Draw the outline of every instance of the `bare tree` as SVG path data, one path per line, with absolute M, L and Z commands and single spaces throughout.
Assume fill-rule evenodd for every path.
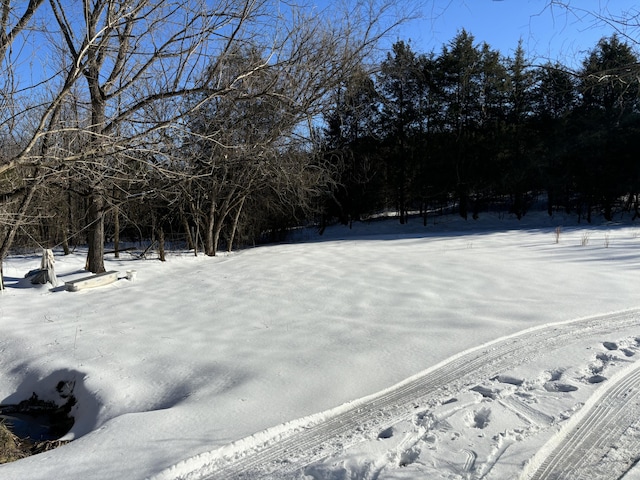
M 203 78 L 204 82 L 228 87 L 226 95 L 207 99 L 190 120 L 190 138 L 187 143 L 192 159 L 193 176 L 199 181 L 190 183 L 191 190 L 185 195 L 193 218 L 204 233 L 206 254 L 215 255 L 224 229 L 228 231 L 227 247 L 231 247 L 247 207 L 254 211 L 249 220 L 255 227 L 264 224 L 259 220 L 288 211 L 292 214 L 310 207 L 312 196 L 318 196 L 324 184 L 333 181 L 317 159 L 305 153 L 313 141 L 314 124 L 329 107 L 332 92 L 356 70 L 362 68 L 364 60 L 385 32 L 373 29 L 392 4 L 377 3 L 378 10 L 371 3 L 363 10 L 357 9 L 333 20 L 327 29 L 327 18 L 321 15 L 309 16 L 297 8 L 274 38 L 276 42 L 269 44 L 260 37 L 256 37 L 229 52 L 226 58 L 212 64 Z
M 607 26 L 610 30 L 621 38 L 633 44 L 640 44 L 640 7 L 621 7 L 613 2 L 600 2 L 598 6 L 594 9 L 587 8 L 578 1 L 566 0 L 549 0 L 547 4 L 547 8 L 558 11 L 571 16 L 571 22 L 579 21 L 583 22 L 585 26 L 598 27 Z
M 16 132 L 19 128 L 15 113 L 18 108 L 16 94 L 17 89 L 15 77 L 15 56 L 12 47 L 19 37 L 23 36 L 36 12 L 45 0 L 30 0 L 27 5 L 17 5 L 9 0 L 3 0 L 0 4 L 0 65 L 3 71 L 3 75 L 0 80 L 0 115 L 0 140 L 2 144 L 2 157 L 0 157 L 0 171 L 5 163 L 11 163 L 11 158 L 20 152 L 22 140 Z M 0 291 L 3 287 L 2 268 L 2 261 L 6 256 L 20 225 L 25 221 L 30 203 L 40 182 L 37 177 L 36 172 L 32 171 L 23 182 L 19 173 L 2 177 L 3 194 L 4 193 L 0 216 L 0 231 L 3 235 L 0 239 Z
M 11 145 L 0 160 L 0 179 L 25 178 L 18 171 L 29 169 L 28 181 L 15 185 L 16 198 L 0 250 L 0 259 L 7 254 L 23 215 L 27 214 L 36 191 L 52 178 L 69 179 L 89 202 L 85 225 L 88 238 L 87 270 L 98 273 L 104 270 L 105 215 L 128 197 L 128 189 L 146 185 L 151 172 L 174 182 L 188 174 L 171 158 L 176 149 L 167 147 L 167 138 L 184 135 L 187 119 L 208 103 L 238 96 L 254 77 L 260 78 L 260 93 L 248 93 L 254 98 L 269 99 L 272 108 L 271 121 L 284 126 L 285 136 L 272 127 L 267 138 L 246 137 L 239 141 L 207 134 L 207 140 L 232 149 L 234 158 L 248 158 L 261 168 L 245 170 L 240 190 L 234 190 L 237 184 L 224 185 L 228 206 L 220 211 L 224 219 L 233 215 L 236 224 L 248 194 L 247 186 L 255 185 L 268 162 L 263 161 L 267 152 L 274 153 L 312 132 L 310 126 L 321 112 L 327 91 L 374 49 L 378 41 L 407 15 L 395 17 L 398 2 L 372 0 L 341 11 L 334 6 L 323 12 L 312 11 L 309 7 L 264 0 L 31 0 L 22 15 L 14 16 L 15 7 L 7 0 L 1 3 L 3 28 L 0 43 L 3 64 L 12 65 L 21 57 L 9 47 L 27 29 L 45 56 L 60 58 L 55 68 L 49 66 L 29 84 L 4 88 L 4 98 L 11 98 L 11 109 L 6 109 L 0 121 L 5 131 L 11 127 Z M 229 72 L 230 58 L 241 48 L 258 48 L 258 61 L 247 62 Z M 79 115 L 73 122 L 65 121 L 64 113 L 71 102 Z M 262 156 L 237 154 L 241 145 L 254 151 L 261 151 Z M 54 19 L 45 27 L 40 25 L 44 18 Z
M 211 52 L 221 56 L 253 13 L 256 3 L 250 0 L 215 3 L 197 0 L 166 1 L 132 0 L 84 2 L 77 5 L 50 0 L 50 5 L 57 23 L 71 64 L 78 67 L 82 75 L 84 95 L 89 116 L 87 144 L 77 158 L 69 159 L 78 163 L 85 172 L 84 193 L 89 200 L 87 223 L 89 246 L 86 269 L 96 273 L 104 271 L 104 220 L 106 212 L 111 208 L 109 193 L 113 182 L 129 173 L 123 165 L 150 157 L 131 154 L 136 149 L 153 150 L 153 133 L 178 121 L 190 107 L 180 99 L 200 89 L 194 86 L 194 74 L 200 72 L 205 56 Z M 147 120 L 143 114 L 159 102 L 172 107 L 162 119 Z

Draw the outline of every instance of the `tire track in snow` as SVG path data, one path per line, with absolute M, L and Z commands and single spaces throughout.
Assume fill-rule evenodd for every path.
M 335 409 L 271 429 L 176 464 L 157 475 L 154 480 L 176 479 L 187 480 L 270 478 L 284 479 L 293 477 L 307 465 L 322 458 L 334 455 L 363 438 L 370 438 L 395 421 L 411 415 L 419 407 L 435 401 L 442 401 L 482 380 L 498 375 L 540 356 L 547 351 L 557 349 L 584 338 L 596 335 L 604 335 L 640 324 L 640 309 L 629 310 L 537 327 L 497 340 L 459 354 L 386 390 Z
M 610 380 L 608 384 L 591 397 L 580 413 L 549 441 L 547 445 L 539 452 L 538 457 L 543 457 L 548 450 L 553 449 L 532 474 L 523 473 L 522 478 L 533 480 L 555 479 L 560 480 L 597 478 L 601 480 L 618 479 L 637 461 L 638 457 L 615 456 L 618 452 L 637 451 L 638 437 L 637 424 L 640 413 L 640 364 L 634 363 Z M 630 428 L 637 431 L 625 434 Z M 541 463 L 534 458 L 533 465 Z
M 552 424 L 554 420 L 553 417 L 543 413 L 528 405 L 512 397 L 508 397 L 497 401 L 502 405 L 507 408 L 532 425 L 542 425 L 547 426 Z

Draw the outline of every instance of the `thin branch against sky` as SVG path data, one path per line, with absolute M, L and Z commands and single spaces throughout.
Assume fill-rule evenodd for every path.
M 576 68 L 601 38 L 617 33 L 631 44 L 640 43 L 640 12 L 637 2 L 630 0 L 507 0 L 500 1 L 487 0 L 424 0 L 421 18 L 402 26 L 397 30 L 395 40 L 411 41 L 414 48 L 421 52 L 438 51 L 464 29 L 473 35 L 478 43 L 486 42 L 506 56 L 512 54 L 521 38 L 526 52 L 529 57 L 540 62 L 556 61 Z

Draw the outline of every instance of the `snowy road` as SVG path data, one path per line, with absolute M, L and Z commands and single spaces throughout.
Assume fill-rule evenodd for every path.
M 640 459 L 640 364 L 636 362 L 622 372 L 597 394 L 569 424 L 550 441 L 548 446 L 539 453 L 543 463 L 530 475 L 524 474 L 523 478 L 534 480 L 567 479 L 619 479 Z M 637 452 L 635 457 L 629 456 L 627 452 Z M 552 448 L 551 454 L 546 453 Z
M 385 453 L 396 455 L 398 466 L 407 468 L 412 463 L 424 473 L 426 466 L 418 461 L 422 451 L 433 440 L 427 433 L 435 424 L 429 411 L 463 401 L 464 394 L 472 390 L 477 397 L 495 400 L 498 405 L 534 426 L 530 432 L 551 431 L 557 427 L 557 419 L 522 401 L 516 395 L 500 393 L 500 389 L 482 386 L 488 382 L 510 387 L 504 390 L 512 393 L 523 381 L 506 374 L 519 366 L 533 362 L 549 353 L 592 338 L 597 342 L 617 334 L 636 330 L 640 325 L 640 310 L 630 310 L 535 328 L 462 353 L 387 390 L 330 411 L 272 429 L 182 462 L 166 470 L 155 478 L 193 480 L 221 478 L 233 479 L 256 478 L 384 478 L 383 466 L 377 468 L 375 459 L 361 462 L 360 470 L 342 476 L 329 472 L 322 459 L 329 459 L 330 465 L 338 465 L 345 451 L 363 442 L 391 438 L 397 425 L 409 422 L 411 427 L 402 440 Z M 576 464 L 586 465 L 585 458 L 592 459 L 594 465 L 617 450 L 616 442 L 639 442 L 639 432 L 640 369 L 631 361 L 627 367 L 603 387 L 598 387 L 587 403 L 593 407 L 580 409 L 581 422 L 570 431 L 563 425 L 539 454 L 528 470 L 540 465 L 530 479 L 567 478 L 562 472 L 570 471 L 575 479 Z M 509 446 L 517 440 L 500 442 L 482 463 L 477 454 L 473 449 L 462 449 L 459 471 L 465 473 L 465 478 L 485 478 Z M 589 478 L 618 478 L 634 459 L 617 459 L 617 470 L 603 467 L 601 476 L 594 476 L 591 468 Z M 476 411 L 473 423 L 476 428 L 484 428 L 490 417 L 490 408 L 484 407 Z M 547 391 L 568 392 L 577 388 L 558 382 L 546 382 Z M 594 374 L 588 383 L 605 381 Z M 555 444 L 563 445 L 540 459 Z M 526 440 L 529 434 L 521 432 L 517 441 Z M 627 358 L 636 352 L 625 348 Z

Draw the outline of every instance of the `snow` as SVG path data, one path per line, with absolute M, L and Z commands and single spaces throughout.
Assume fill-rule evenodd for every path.
M 73 413 L 76 419 L 65 446 L 0 467 L 0 479 L 53 479 L 88 479 L 203 478 L 211 461 L 252 452 L 309 426 L 316 425 L 457 356 L 527 330 L 613 312 L 627 312 L 640 306 L 637 297 L 640 231 L 633 223 L 576 224 L 574 217 L 531 215 L 520 221 L 505 216 L 484 215 L 477 221 L 438 216 L 425 228 L 418 218 L 403 226 L 389 220 L 334 227 L 321 236 L 310 230 L 301 230 L 290 243 L 252 248 L 212 258 L 174 251 L 165 263 L 124 254 L 120 260 L 107 256 L 106 270 L 136 271 L 135 280 L 123 278 L 108 286 L 76 292 L 26 284 L 22 276 L 41 264 L 39 255 L 11 256 L 4 265 L 6 289 L 0 297 L 0 404 L 16 403 L 32 395 L 59 400 L 55 387 L 60 381 L 68 382 L 78 400 Z M 471 387 L 431 405 L 420 405 L 413 416 L 390 415 L 381 431 L 365 425 L 349 445 L 333 446 L 330 454 L 300 465 L 299 478 L 516 478 L 541 461 L 537 452 L 549 452 L 557 436 L 605 392 L 606 385 L 634 367 L 640 316 L 634 326 L 607 334 L 600 332 L 517 365 L 494 380 L 478 375 Z M 65 256 L 56 251 L 56 273 L 60 283 L 83 277 L 84 251 Z M 563 225 L 557 244 L 555 228 Z M 640 478 L 636 470 L 624 478 Z M 596 374 L 607 379 L 595 384 Z

